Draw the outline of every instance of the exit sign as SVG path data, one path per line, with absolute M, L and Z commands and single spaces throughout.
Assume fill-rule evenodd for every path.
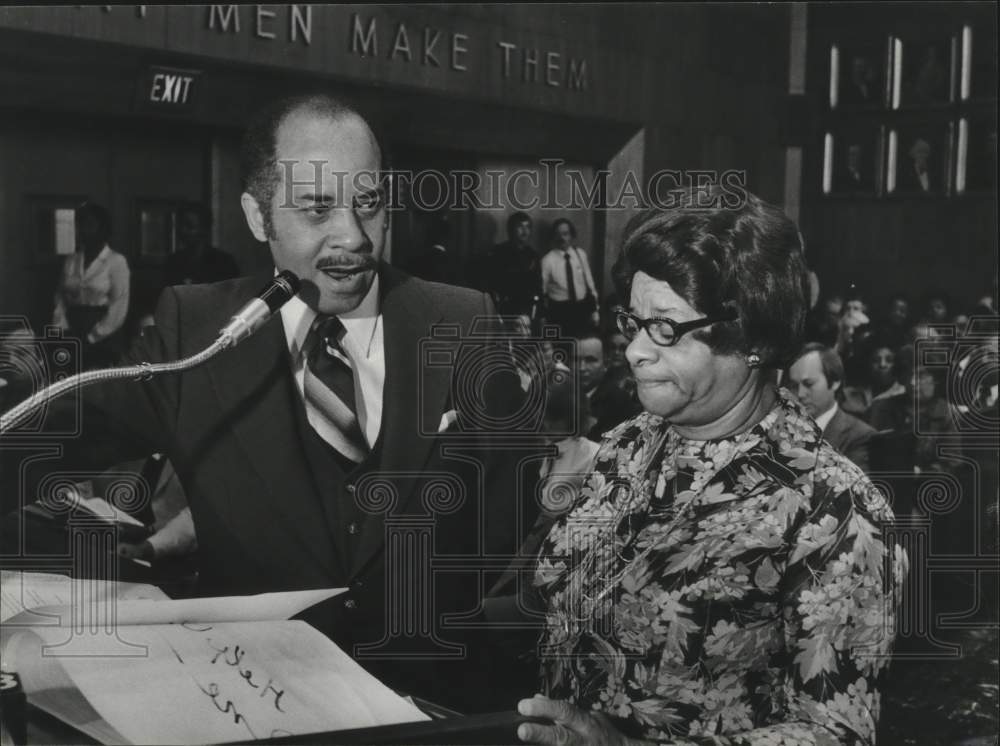
M 192 107 L 196 95 L 200 71 L 158 66 L 152 66 L 146 72 L 140 84 L 138 99 L 145 107 L 160 110 L 188 110 Z

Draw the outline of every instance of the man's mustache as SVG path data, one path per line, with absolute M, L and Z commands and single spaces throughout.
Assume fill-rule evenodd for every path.
M 317 262 L 316 269 L 321 271 L 329 269 L 350 270 L 360 271 L 373 270 L 377 268 L 377 261 L 369 254 L 352 254 L 325 258 Z

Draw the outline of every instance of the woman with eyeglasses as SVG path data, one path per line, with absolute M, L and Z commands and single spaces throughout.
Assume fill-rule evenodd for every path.
M 680 207 L 639 214 L 627 227 L 615 273 L 629 307 L 616 315 L 645 411 L 607 434 L 575 506 L 555 524 L 542 546 L 533 582 L 546 616 L 539 649 L 543 693 L 518 703 L 520 713 L 540 719 L 519 725 L 518 737 L 532 743 L 818 744 L 875 742 L 880 689 L 894 638 L 895 610 L 907 556 L 882 533 L 893 517 L 886 500 L 858 468 L 822 440 L 820 428 L 777 382 L 777 372 L 798 344 L 807 308 L 808 279 L 796 226 L 776 208 L 749 194 L 738 207 L 724 204 L 733 196 L 714 190 L 685 195 Z

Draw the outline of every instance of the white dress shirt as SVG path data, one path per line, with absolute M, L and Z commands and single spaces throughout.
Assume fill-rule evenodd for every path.
M 593 298 L 598 298 L 596 288 L 585 252 L 576 246 L 567 249 L 555 248 L 543 255 L 541 266 L 543 289 L 548 299 L 558 302 L 573 300 L 581 301 L 586 298 L 588 288 Z M 573 273 L 576 298 L 570 298 L 566 275 L 565 260 L 566 252 L 568 252 Z
M 370 290 L 356 309 L 338 316 L 347 332 L 340 343 L 352 362 L 359 425 L 370 448 L 374 446 L 380 432 L 385 376 L 384 333 L 383 319 L 379 305 L 379 279 L 377 274 Z M 304 372 L 305 356 L 302 348 L 317 313 L 297 296 L 293 296 L 280 310 L 298 393 L 306 404 L 307 416 L 311 426 L 330 444 L 338 443 L 340 438 L 330 436 L 326 430 L 333 426 L 306 399 L 304 393 Z

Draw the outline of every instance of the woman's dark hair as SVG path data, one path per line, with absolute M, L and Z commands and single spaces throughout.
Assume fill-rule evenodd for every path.
M 554 240 L 558 235 L 559 227 L 564 224 L 568 226 L 572 238 L 576 239 L 577 233 L 574 225 L 568 218 L 559 218 L 551 225 L 551 235 Z
M 507 233 L 509 237 L 512 236 L 517 226 L 524 222 L 532 222 L 531 216 L 522 211 L 514 212 L 514 213 L 507 218 L 506 227 Z
M 930 308 L 934 301 L 940 301 L 944 304 L 946 311 L 950 311 L 952 307 L 952 302 L 949 294 L 941 288 L 931 288 L 923 293 L 920 300 L 921 305 L 919 311 L 920 318 L 924 320 L 931 320 Z
M 98 239 L 101 244 L 106 243 L 111 239 L 112 225 L 112 221 L 110 213 L 107 208 L 99 204 L 87 201 L 83 203 L 76 208 L 75 213 L 75 218 L 78 222 L 88 217 L 94 220 L 97 226 L 98 232 Z
M 182 219 L 185 215 L 193 215 L 199 220 L 202 230 L 206 231 L 210 231 L 213 221 L 212 212 L 205 204 L 197 202 L 190 202 L 180 205 L 176 210 L 176 216 L 178 220 Z
M 612 272 L 621 297 L 630 297 L 632 278 L 639 271 L 667 283 L 696 310 L 706 315 L 716 315 L 732 307 L 738 314 L 737 321 L 714 324 L 711 329 L 692 332 L 719 354 L 757 353 L 765 365 L 781 368 L 800 344 L 808 306 L 809 282 L 797 226 L 778 209 L 746 191 L 745 200 L 733 206 L 733 195 L 714 186 L 680 194 L 677 207 L 648 210 L 634 217 L 625 228 L 621 252 Z

